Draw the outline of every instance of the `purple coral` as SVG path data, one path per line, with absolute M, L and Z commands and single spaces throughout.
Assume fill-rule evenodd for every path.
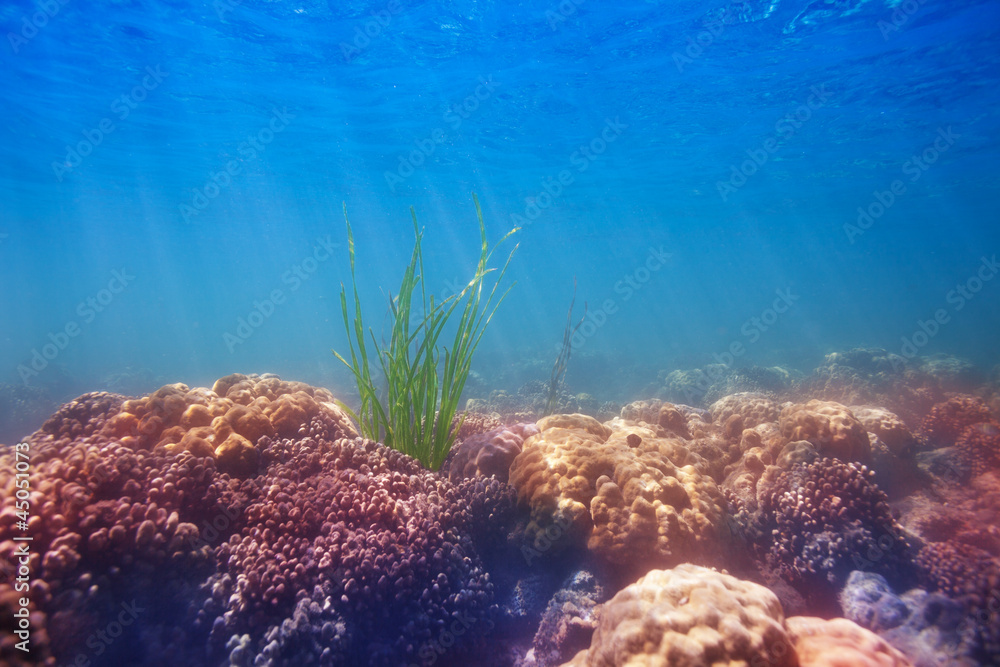
M 514 511 L 513 491 L 498 480 L 480 478 L 455 484 L 399 453 L 372 442 L 346 437 L 333 415 L 317 414 L 291 438 L 261 437 L 259 474 L 241 479 L 219 471 L 214 459 L 180 451 L 132 449 L 134 438 L 116 438 L 108 424 L 121 407 L 121 397 L 93 393 L 65 406 L 29 440 L 34 514 L 26 532 L 33 537 L 31 562 L 32 664 L 74 663 L 82 655 L 93 664 L 254 664 L 421 664 L 443 645 L 456 657 L 487 633 L 495 610 L 493 584 L 479 554 L 491 548 Z M 0 556 L 16 563 L 17 516 L 10 493 L 0 509 Z M 118 618 L 124 604 L 132 604 L 140 620 L 107 645 L 94 638 Z M 0 581 L 0 613 L 13 614 L 17 596 L 10 581 Z M 13 456 L 8 452 L 0 470 L 0 485 L 12 484 Z M 0 645 L 0 663 L 21 664 L 11 642 Z
M 767 558 L 783 577 L 809 594 L 828 592 L 842 584 L 852 570 L 876 571 L 890 576 L 902 574 L 907 543 L 891 514 L 886 496 L 873 481 L 874 473 L 865 466 L 824 457 L 807 464 L 799 464 L 777 476 L 772 486 L 761 494 L 761 508 L 765 525 L 769 530 L 771 542 Z

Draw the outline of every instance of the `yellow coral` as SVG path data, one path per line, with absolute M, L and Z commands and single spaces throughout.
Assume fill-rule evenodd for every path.
M 688 451 L 682 439 L 657 437 L 654 429 L 618 419 L 602 424 L 584 415 L 556 415 L 538 421 L 539 434 L 528 439 L 510 467 L 510 484 L 517 489 L 521 502 L 530 507 L 532 520 L 527 533 L 536 542 L 543 531 L 554 524 L 575 537 L 585 539 L 590 550 L 611 562 L 636 565 L 638 556 L 644 556 L 656 564 L 667 565 L 694 559 L 712 559 L 719 553 L 720 527 L 723 523 L 724 500 L 714 481 L 690 464 L 704 462 Z
M 779 406 L 775 401 L 765 395 L 752 392 L 740 392 L 723 397 L 710 406 L 713 423 L 724 424 L 733 415 L 740 415 L 743 419 L 745 428 L 752 428 L 759 424 L 777 421 L 779 414 Z
M 784 625 L 784 615 L 778 598 L 765 587 L 699 566 L 684 564 L 670 570 L 652 570 L 636 582 L 622 590 L 603 606 L 590 648 L 580 652 L 562 667 L 620 666 L 707 667 L 746 667 L 763 664 L 779 667 L 793 667 L 798 664 Z
M 912 663 L 900 652 L 874 633 L 844 618 L 828 619 L 800 616 L 787 618 L 786 625 L 800 663 L 801 667 L 912 667 Z
M 806 440 L 813 444 L 821 456 L 828 456 L 847 461 L 869 462 L 871 456 L 870 443 L 867 432 L 862 424 L 847 407 L 839 403 L 814 399 L 804 404 L 790 404 L 782 409 L 779 420 L 782 435 L 792 441 Z
M 322 413 L 334 420 L 342 437 L 355 438 L 358 434 L 348 416 L 335 403 L 330 391 L 298 382 L 285 382 L 276 377 L 234 374 L 216 381 L 213 388 L 192 388 L 180 383 L 165 386 L 144 398 L 125 401 L 119 413 L 110 419 L 106 427 L 108 432 L 134 448 L 147 449 L 161 447 L 170 452 L 188 451 L 197 456 L 215 456 L 223 468 L 235 473 L 252 474 L 256 468 L 257 454 L 255 445 L 262 436 L 292 437 L 315 416 Z
M 917 444 L 916 438 L 901 419 L 895 414 L 883 408 L 868 406 L 850 407 L 851 411 L 868 432 L 878 436 L 895 455 L 905 455 L 912 452 Z

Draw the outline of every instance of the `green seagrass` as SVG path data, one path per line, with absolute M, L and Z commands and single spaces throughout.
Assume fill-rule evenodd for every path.
M 367 343 L 355 275 L 355 245 L 345 205 L 354 305 L 353 320 L 349 313 L 346 287 L 342 283 L 341 306 L 350 349 L 350 362 L 334 350 L 334 354 L 352 371 L 360 396 L 360 407 L 356 413 L 345 406 L 358 424 L 363 435 L 411 456 L 430 469 L 438 470 L 454 443 L 457 429 L 452 427 L 475 352 L 488 323 L 514 284 L 498 295 L 498 290 L 517 246 L 513 248 L 493 281 L 486 278 L 497 269 L 487 267 L 496 248 L 519 229 L 513 229 L 491 248 L 487 240 L 484 221 L 478 198 L 473 195 L 481 236 L 481 254 L 473 277 L 462 291 L 438 302 L 426 292 L 421 245 L 422 235 L 415 212 L 411 207 L 415 239 L 414 249 L 397 295 L 389 299 L 389 337 L 380 343 L 369 326 Z M 460 312 L 451 349 L 438 344 L 456 311 Z M 377 391 L 370 358 L 377 360 L 385 382 L 384 392 Z M 489 290 L 484 302 L 484 286 Z

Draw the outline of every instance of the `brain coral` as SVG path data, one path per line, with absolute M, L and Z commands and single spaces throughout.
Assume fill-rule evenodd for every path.
M 779 420 L 782 435 L 793 441 L 806 440 L 814 444 L 821 455 L 833 457 L 846 461 L 858 461 L 865 462 L 870 459 L 870 443 L 866 429 L 847 407 L 835 402 L 814 400 L 804 404 L 791 404 L 782 409 Z
M 542 531 L 556 524 L 573 536 L 582 537 L 593 552 L 613 562 L 635 565 L 638 553 L 656 562 L 673 564 L 685 560 L 712 557 L 718 549 L 720 527 L 723 523 L 724 501 L 714 481 L 691 464 L 701 460 L 688 452 L 680 438 L 658 438 L 652 429 L 615 420 L 612 428 L 584 415 L 555 415 L 538 421 L 539 434 L 529 438 L 511 466 L 510 483 L 517 489 L 519 500 L 530 508 L 532 521 L 527 532 L 536 541 Z
M 92 393 L 67 405 L 25 442 L 30 448 L 31 519 L 22 531 L 14 504 L 14 454 L 0 455 L 0 559 L 17 562 L 15 536 L 31 536 L 32 664 L 77 664 L 81 655 L 93 665 L 360 664 L 394 665 L 427 660 L 446 636 L 456 656 L 488 630 L 493 609 L 493 585 L 478 554 L 497 550 L 498 525 L 508 520 L 514 508 L 514 491 L 496 480 L 473 479 L 454 485 L 399 453 L 353 436 L 334 411 L 321 408 L 301 425 L 272 419 L 285 404 L 285 419 L 296 419 L 298 402 L 284 403 L 279 393 L 261 408 L 276 434 L 260 436 L 257 472 L 235 477 L 218 469 L 215 455 L 199 456 L 185 449 L 149 448 L 139 435 L 114 436 L 113 423 L 124 397 Z M 124 604 L 141 619 L 95 655 L 98 633 L 122 616 Z M 163 392 L 160 415 L 167 416 L 222 399 L 185 403 L 191 392 Z M 14 614 L 18 597 L 8 579 L 0 582 L 0 615 Z M 239 381 L 224 390 L 252 403 L 261 383 Z M 26 664 L 6 636 L 0 647 L 1 664 Z
M 952 445 L 962 432 L 968 427 L 981 422 L 989 421 L 992 417 L 989 409 L 983 401 L 977 397 L 966 395 L 959 395 L 933 406 L 921 425 L 921 429 L 933 443 L 942 446 Z
M 776 402 L 763 394 L 748 392 L 743 392 L 725 396 L 714 403 L 710 408 L 713 420 L 717 423 L 724 423 L 734 415 L 740 415 L 743 419 L 744 428 L 752 428 L 760 424 L 768 422 L 777 422 L 779 415 L 779 407 Z
M 762 586 L 695 565 L 683 564 L 671 570 L 652 570 L 636 582 L 622 590 L 603 606 L 590 648 L 579 653 L 563 667 L 587 667 L 595 665 L 702 667 L 767 665 L 791 667 L 798 664 L 785 628 L 782 608 L 777 596 Z
M 828 620 L 814 617 L 796 616 L 787 619 L 786 626 L 793 643 L 801 667 L 912 667 L 912 663 L 900 652 L 874 633 L 846 619 L 838 618 Z
M 874 474 L 864 466 L 823 457 L 807 464 L 798 464 L 774 477 L 771 484 L 758 483 L 759 500 L 764 524 L 770 531 L 768 560 L 789 581 L 800 586 L 806 593 L 819 595 L 844 582 L 852 569 L 866 569 L 882 572 L 889 576 L 901 576 L 907 543 L 891 514 L 886 496 L 873 481 Z
M 535 424 L 517 424 L 509 426 L 502 426 L 489 432 L 473 435 L 459 443 L 452 451 L 454 452 L 447 464 L 449 477 L 455 484 L 463 479 L 479 476 L 486 477 L 494 476 L 503 483 L 508 481 L 510 465 L 516 456 L 520 453 L 524 439 L 539 432 Z

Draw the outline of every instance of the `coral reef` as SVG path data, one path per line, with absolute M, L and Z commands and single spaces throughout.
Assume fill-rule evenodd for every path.
M 593 665 L 668 665 L 680 667 L 710 667 L 716 665 L 746 665 L 763 664 L 792 667 L 798 664 L 784 625 L 784 615 L 778 598 L 763 586 L 695 565 L 683 564 L 671 570 L 653 570 L 619 592 L 602 607 L 599 620 L 589 649 L 580 652 L 563 667 L 583 667 Z
M 599 665 L 971 665 L 1000 663 L 1000 420 L 990 408 L 998 391 L 987 385 L 949 395 L 972 376 L 953 358 L 900 360 L 876 350 L 854 350 L 829 356 L 824 371 L 797 385 L 815 392 L 721 391 L 771 377 L 777 369 L 724 369 L 698 400 L 713 399 L 708 409 L 653 398 L 618 406 L 605 422 L 583 414 L 556 414 L 532 423 L 546 386 L 531 383 L 452 424 L 458 440 L 440 471 L 362 437 L 328 391 L 268 375 L 228 375 L 209 389 L 169 384 L 140 399 L 96 391 L 61 406 L 26 440 L 31 520 L 18 514 L 15 449 L 0 448 L 0 614 L 14 614 L 22 595 L 13 588 L 20 536 L 30 536 L 32 656 L 25 662 L 10 633 L 0 636 L 0 664 L 66 664 L 317 665 L 540 667 Z M 562 405 L 603 411 L 590 396 L 565 394 Z M 112 643 L 97 637 L 124 616 L 135 618 Z
M 667 400 L 695 405 L 709 405 L 721 398 L 736 393 L 760 393 L 781 394 L 790 389 L 795 378 L 793 372 L 780 367 L 767 368 L 754 366 L 733 369 L 726 364 L 716 363 L 689 370 L 675 370 L 661 373 L 662 386 L 657 395 Z
M 554 595 L 549 602 L 533 639 L 531 648 L 525 657 L 516 663 L 516 667 L 547 667 L 561 664 L 589 646 L 597 623 L 599 603 L 606 599 L 604 588 L 592 572 L 581 570 L 572 575 Z
M 22 528 L 14 506 L 14 453 L 0 455 L 0 485 L 5 491 L 0 509 L 0 559 L 17 562 L 17 535 L 30 535 L 32 661 L 36 664 L 75 663 L 80 655 L 94 664 L 255 664 L 396 664 L 426 661 L 444 646 L 460 662 L 490 628 L 497 613 L 493 584 L 480 553 L 503 559 L 515 503 L 513 489 L 496 480 L 478 478 L 455 485 L 402 454 L 358 437 L 337 411 L 315 406 L 322 390 L 282 393 L 288 385 L 242 377 L 216 384 L 221 393 L 172 387 L 135 405 L 114 394 L 88 394 L 64 406 L 28 441 L 33 517 Z M 217 450 L 199 455 L 185 448 L 158 446 L 163 433 L 116 436 L 127 407 L 146 406 L 146 415 L 173 418 L 221 404 L 236 428 L 265 430 L 256 440 L 257 470 L 236 475 L 223 472 Z M 123 604 L 138 622 L 117 640 L 93 652 L 96 632 L 123 617 Z M 0 581 L 0 614 L 13 614 L 18 599 L 9 580 Z M 0 650 L 3 664 L 24 664 L 6 636 Z M 254 403 L 261 412 L 232 410 Z
M 955 444 L 956 451 L 965 464 L 969 466 L 974 475 L 980 475 L 989 471 L 1000 469 L 1000 424 L 995 421 L 986 421 L 968 426 L 959 437 Z
M 316 417 L 307 434 L 294 440 L 265 438 L 262 458 L 268 473 L 258 479 L 244 512 L 246 525 L 218 549 L 222 570 L 208 581 L 213 596 L 205 602 L 198 621 L 210 632 L 209 645 L 218 652 L 244 636 L 254 638 L 250 645 L 242 644 L 240 652 L 289 663 L 386 664 L 422 660 L 444 631 L 460 636 L 459 645 L 483 634 L 494 620 L 493 587 L 476 551 L 476 536 L 487 539 L 513 507 L 513 493 L 497 480 L 469 480 L 455 487 L 404 455 L 368 440 L 328 440 L 329 424 Z M 284 627 L 301 615 L 308 641 Z
M 525 439 L 538 433 L 538 428 L 533 424 L 516 424 L 509 426 L 501 426 L 489 432 L 474 435 L 460 442 L 452 451 L 442 470 L 446 468 L 451 482 L 456 483 L 464 479 L 478 476 L 485 477 L 493 476 L 504 483 L 508 481 L 510 465 L 521 450 Z
M 467 439 L 473 436 L 489 432 L 502 426 L 502 422 L 495 416 L 472 412 L 465 412 L 454 419 L 452 423 L 452 430 L 455 431 L 456 439 L 460 441 Z
M 1000 655 L 1000 616 L 997 612 L 1000 607 L 1000 560 L 979 548 L 967 544 L 947 542 L 931 542 L 924 546 L 918 553 L 915 561 L 922 581 L 931 590 L 937 590 L 963 604 L 975 623 L 975 639 L 978 657 L 994 659 Z
M 923 421 L 921 429 L 931 442 L 938 446 L 944 446 L 953 445 L 962 432 L 967 428 L 976 424 L 991 420 L 992 416 L 988 407 L 982 400 L 974 396 L 958 395 L 933 406 Z
M 188 451 L 197 456 L 211 456 L 217 458 L 222 470 L 248 476 L 256 471 L 258 454 L 255 445 L 262 436 L 292 436 L 314 416 L 325 414 L 334 420 L 346 436 L 358 435 L 352 423 L 327 390 L 296 382 L 285 382 L 276 377 L 234 374 L 217 380 L 212 390 L 201 388 L 190 389 L 184 384 L 167 385 L 144 398 L 125 401 L 120 412 L 111 419 L 108 431 L 139 450 L 162 447 L 169 452 Z
M 875 634 L 846 619 L 827 619 L 799 616 L 787 618 L 786 624 L 800 667 L 912 667 L 911 662 L 899 651 Z
M 782 435 L 792 441 L 805 440 L 813 444 L 821 455 L 838 458 L 844 461 L 868 462 L 871 456 L 870 443 L 867 432 L 862 424 L 847 407 L 838 403 L 813 399 L 804 404 L 791 404 L 784 407 L 781 412 L 779 422 Z
M 922 589 L 913 589 L 900 596 L 896 595 L 883 576 L 871 572 L 853 571 L 839 597 L 840 605 L 846 618 L 878 634 L 908 657 L 915 667 L 936 667 L 941 664 L 956 667 L 972 667 L 977 664 L 973 656 L 973 626 L 968 613 L 963 605 L 939 593 L 930 593 Z
M 688 451 L 682 439 L 657 437 L 652 429 L 617 420 L 604 425 L 584 415 L 556 415 L 538 421 L 539 434 L 528 439 L 510 469 L 510 483 L 517 489 L 519 501 L 530 508 L 532 521 L 528 527 L 528 537 L 532 543 L 550 526 L 557 526 L 574 538 L 585 540 L 591 551 L 612 562 L 641 568 L 640 560 L 661 564 L 673 564 L 688 560 L 711 560 L 718 551 L 725 504 L 714 481 L 694 467 L 703 460 Z
M 886 496 L 873 481 L 873 473 L 864 466 L 822 457 L 810 463 L 794 465 L 789 471 L 771 467 L 766 473 L 757 488 L 763 535 L 769 537 L 768 562 L 788 581 L 820 603 L 824 594 L 834 592 L 854 569 L 870 569 L 898 578 L 905 576 L 907 542 L 900 527 L 891 515 Z
M 942 400 L 942 389 L 938 380 L 921 369 L 918 364 L 880 348 L 856 348 L 850 350 L 828 354 L 823 363 L 807 378 L 798 383 L 797 389 L 800 394 L 848 405 L 877 405 L 892 411 L 908 423 L 917 423 L 934 403 Z
M 855 348 L 850 350 L 828 354 L 821 365 L 814 370 L 811 376 L 802 382 L 800 388 L 805 394 L 848 404 L 884 404 L 883 397 L 892 391 L 895 386 L 902 383 L 908 364 L 904 358 L 880 348 Z
M 914 453 L 919 444 L 918 439 L 907 427 L 901 418 L 886 409 L 872 406 L 853 406 L 848 409 L 858 420 L 868 432 L 878 437 L 895 456 L 907 456 Z
M 536 379 L 523 384 L 513 393 L 502 390 L 491 391 L 487 398 L 470 398 L 466 403 L 466 410 L 490 415 L 504 424 L 525 423 L 534 421 L 544 416 L 549 399 L 549 390 L 546 384 Z M 554 400 L 554 412 L 566 414 L 580 413 L 606 420 L 619 412 L 619 406 L 613 403 L 599 403 L 592 395 L 585 393 L 572 394 L 564 390 L 559 390 Z
M 726 396 L 713 403 L 710 408 L 713 422 L 724 423 L 734 415 L 742 417 L 743 428 L 752 428 L 766 422 L 777 422 L 780 411 L 778 403 L 765 395 L 751 392 L 742 392 Z
M 963 391 L 977 383 L 982 378 L 971 362 L 946 354 L 936 353 L 920 358 L 920 370 L 936 379 L 945 391 Z
M 199 529 L 194 525 L 211 519 L 219 491 L 212 485 L 214 459 L 193 457 L 190 453 L 173 454 L 138 451 L 106 437 L 103 432 L 125 397 L 93 392 L 65 405 L 26 441 L 30 455 L 31 518 L 24 527 L 15 508 L 14 455 L 0 455 L 0 488 L 4 489 L 0 519 L 0 558 L 10 562 L 19 562 L 17 536 L 30 536 L 31 605 L 35 612 L 32 659 L 48 664 L 57 657 L 69 663 L 105 614 L 116 615 L 122 599 L 147 609 L 156 600 L 161 606 L 145 620 L 149 628 L 179 620 L 167 611 L 195 593 L 195 586 L 184 582 L 211 569 L 211 552 L 198 541 Z M 2 614 L 12 613 L 12 581 L 0 583 Z M 16 659 L 11 645 L 0 646 L 0 660 Z M 176 580 L 176 586 L 162 586 L 163 580 Z M 127 645 L 115 644 L 116 651 L 126 651 Z
M 918 489 L 903 499 L 893 502 L 894 513 L 898 514 L 898 522 L 922 542 L 949 542 L 967 544 L 983 550 L 996 557 L 1000 557 L 1000 477 L 994 472 L 962 480 L 956 476 L 957 468 L 951 467 L 943 469 L 944 476 L 930 488 Z

